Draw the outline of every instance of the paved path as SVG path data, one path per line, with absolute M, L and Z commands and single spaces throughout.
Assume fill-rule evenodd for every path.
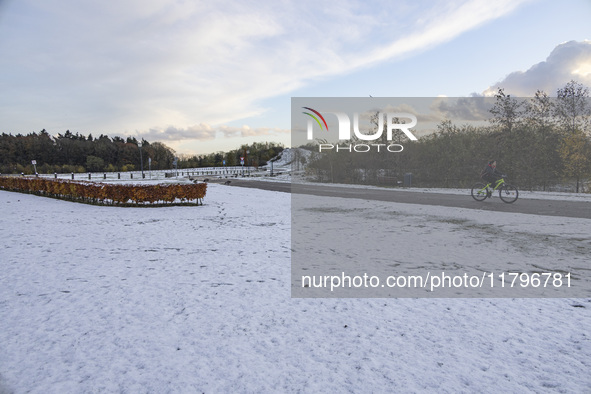
M 237 186 L 292 193 L 371 200 L 452 207 L 530 214 L 591 219 L 591 202 L 576 202 L 557 200 L 518 199 L 514 204 L 507 204 L 501 201 L 497 194 L 492 199 L 488 199 L 483 202 L 477 202 L 470 196 L 470 192 L 466 189 L 466 195 L 412 192 L 389 189 L 375 189 L 351 188 L 323 185 L 297 184 L 238 179 L 231 179 L 230 186 Z

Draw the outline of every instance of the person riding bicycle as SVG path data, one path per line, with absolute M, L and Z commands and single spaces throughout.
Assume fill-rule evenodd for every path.
M 491 185 L 493 189 L 496 181 L 507 176 L 503 174 L 497 170 L 496 166 L 497 164 L 496 160 L 490 160 L 487 166 L 483 171 L 481 177 L 481 178 Z
M 483 201 L 492 196 L 493 191 L 498 191 L 501 200 L 506 203 L 512 203 L 517 200 L 519 193 L 517 188 L 513 185 L 506 183 L 506 179 L 507 175 L 501 173 L 496 167 L 496 160 L 490 160 L 486 168 L 481 172 L 480 177 L 487 183 L 478 182 L 473 185 L 471 191 L 472 197 L 477 201 Z

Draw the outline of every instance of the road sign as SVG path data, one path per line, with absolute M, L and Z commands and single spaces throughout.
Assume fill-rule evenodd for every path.
M 37 164 L 36 160 L 32 160 L 32 164 L 35 165 Z
M 244 157 L 240 157 L 240 163 L 243 167 L 244 163 Z

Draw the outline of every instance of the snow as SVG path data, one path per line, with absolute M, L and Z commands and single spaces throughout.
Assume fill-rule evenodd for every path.
M 290 279 L 291 235 L 290 194 L 210 184 L 202 207 L 126 208 L 93 206 L 22 194 L 0 191 L 0 393 L 165 392 L 583 392 L 591 392 L 591 298 L 521 299 L 399 299 L 377 298 L 309 299 L 291 298 Z M 416 255 L 416 259 L 433 259 L 451 254 L 457 259 L 470 257 L 469 250 L 488 236 L 478 230 L 466 238 L 461 223 L 492 224 L 503 219 L 498 213 L 452 208 L 379 202 L 407 224 L 404 230 L 427 243 Z M 512 214 L 513 220 L 503 241 L 519 237 L 504 253 L 518 260 L 528 258 L 542 236 L 555 240 L 545 252 L 589 264 L 591 220 Z M 457 237 L 447 229 L 457 226 Z
M 273 159 L 274 168 L 278 167 L 281 168 L 287 168 L 291 169 L 292 164 L 295 166 L 294 160 L 304 158 L 304 162 L 299 162 L 304 169 L 309 160 L 312 155 L 312 151 L 306 149 L 298 148 L 287 148 L 280 152 L 278 156 Z

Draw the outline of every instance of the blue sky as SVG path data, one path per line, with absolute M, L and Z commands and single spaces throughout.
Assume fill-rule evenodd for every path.
M 251 141 L 275 141 L 290 145 L 290 97 L 402 97 L 463 96 L 492 93 L 497 85 L 514 95 L 532 95 L 538 87 L 552 94 L 572 78 L 591 87 L 591 57 L 590 0 L 516 0 L 400 1 L 283 1 L 273 2 L 134 0 L 111 2 L 63 0 L 0 0 L 0 132 L 24 134 L 46 128 L 52 135 L 65 132 L 143 137 L 150 141 L 160 140 L 180 153 L 198 154 L 233 149 Z

